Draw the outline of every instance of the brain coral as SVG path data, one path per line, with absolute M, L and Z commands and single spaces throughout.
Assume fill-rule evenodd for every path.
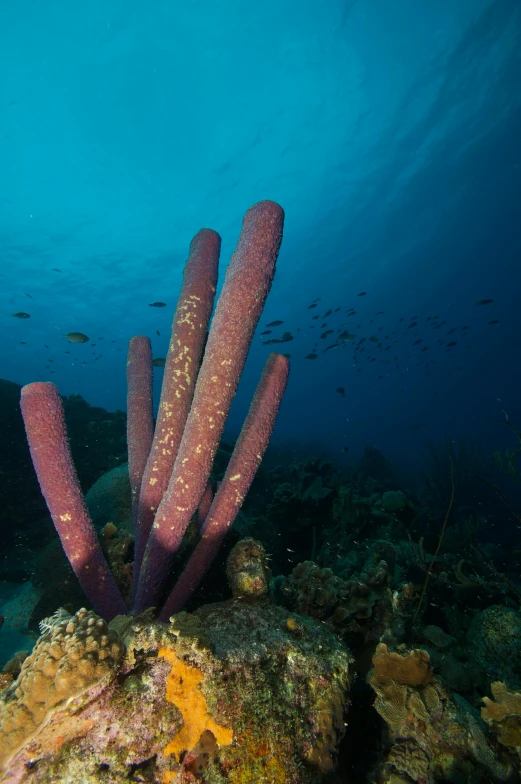
M 521 646 L 519 642 L 521 638 L 521 614 L 517 611 L 508 607 L 497 605 L 492 605 L 476 615 L 472 621 L 467 634 L 467 640 L 477 663 L 487 676 L 507 683 L 510 688 L 521 689 Z
M 41 623 L 42 634 L 32 652 L 23 662 L 19 676 L 4 693 L 0 702 L 0 771 L 30 738 L 35 736 L 52 714 L 62 708 L 108 676 L 123 653 L 123 645 L 116 633 L 109 630 L 106 623 L 94 613 L 81 608 L 74 616 L 62 609 Z

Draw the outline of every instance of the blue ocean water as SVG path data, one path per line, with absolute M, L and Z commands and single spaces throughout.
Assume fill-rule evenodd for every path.
M 246 208 L 264 197 L 279 201 L 286 211 L 286 228 L 276 276 L 259 331 L 276 318 L 293 334 L 291 380 L 274 438 L 281 443 L 297 442 L 342 459 L 344 445 L 353 458 L 369 443 L 406 464 L 416 462 L 419 437 L 507 437 L 498 424 L 503 409 L 520 421 L 518 262 L 520 257 L 521 169 L 520 5 L 514 0 L 415 3 L 410 0 L 313 3 L 156 3 L 146 10 L 136 2 L 42 3 L 32 1 L 3 6 L 0 30 L 2 129 L 0 149 L 2 376 L 16 381 L 53 380 L 64 394 L 79 393 L 89 402 L 112 410 L 125 407 L 125 351 L 132 334 L 150 334 L 155 357 L 164 355 L 188 244 L 199 227 L 213 227 L 223 236 L 222 264 L 228 263 Z M 384 348 L 360 351 L 354 363 L 352 343 L 323 355 L 320 325 L 345 326 L 358 337 L 383 336 Z M 229 427 L 238 430 L 267 350 L 257 334 Z M 312 321 L 308 304 L 320 296 L 318 314 L 340 307 L 334 318 Z M 87 333 L 91 342 L 70 347 L 61 335 L 72 330 Z M 446 324 L 435 332 L 427 317 L 436 315 Z M 168 303 L 162 311 L 147 306 L 156 299 Z M 17 311 L 30 312 L 30 320 L 12 318 Z M 304 360 L 317 344 L 319 360 Z M 494 299 L 488 307 L 475 304 L 483 298 Z
M 75 395 L 110 412 L 125 411 L 127 344 L 133 335 L 149 335 L 155 359 L 165 357 L 189 243 L 200 227 L 214 228 L 222 237 L 219 289 L 248 207 L 269 198 L 285 208 L 285 229 L 275 277 L 223 436 L 231 444 L 237 437 L 268 354 L 274 349 L 290 353 L 290 378 L 268 454 L 267 466 L 321 458 L 346 471 L 355 468 L 369 446 L 390 461 L 399 486 L 415 494 L 433 456 L 466 448 L 489 470 L 494 452 L 521 444 L 521 3 L 517 0 L 266 0 L 262 2 L 91 0 L 87 3 L 21 0 L 0 7 L 0 378 L 20 385 L 51 380 L 64 396 Z M 23 613 L 23 584 L 32 610 L 35 600 L 16 547 L 39 548 L 14 516 L 3 522 L 7 556 L 0 564 L 0 614 Z M 464 497 L 476 520 L 482 503 L 488 545 L 506 542 L 514 553 L 508 575 L 518 577 L 520 516 L 507 513 L 489 486 L 489 494 Z M 0 632 L 0 665 L 21 648 L 27 630 L 14 623 Z M 437 507 L 428 524 L 427 552 L 433 555 L 442 519 Z M 310 530 L 302 560 L 312 558 L 323 544 Z M 519 473 L 504 500 L 521 505 Z M 154 402 L 158 403 L 163 369 L 154 368 Z M 63 336 L 77 331 L 89 337 L 84 343 L 70 342 Z M 285 333 L 291 333 L 283 345 L 271 344 Z M 499 479 L 492 473 L 481 476 L 492 485 Z

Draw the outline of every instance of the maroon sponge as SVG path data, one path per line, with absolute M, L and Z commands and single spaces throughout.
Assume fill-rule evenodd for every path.
M 197 521 L 200 528 L 201 528 L 205 521 L 213 500 L 214 495 L 214 491 L 211 480 L 209 480 L 206 487 L 200 502 L 197 512 Z
M 131 490 L 133 518 L 135 529 L 137 525 L 137 514 L 142 477 L 150 451 L 153 437 L 152 390 L 152 355 L 150 338 L 142 336 L 135 336 L 129 342 L 127 362 L 127 429 L 128 467 Z
M 248 413 L 221 484 L 202 527 L 201 536 L 186 566 L 159 615 L 159 620 L 167 622 L 171 615 L 181 610 L 201 580 L 212 561 L 235 518 L 249 489 L 269 442 L 287 382 L 289 370 L 289 360 L 282 355 L 273 353 L 269 356 Z
M 252 206 L 246 214 L 237 247 L 230 262 L 221 294 L 218 301 L 196 386 L 193 400 L 169 484 L 157 511 L 145 552 L 135 604 L 137 610 L 143 610 L 156 604 L 173 556 L 179 546 L 192 515 L 198 507 L 209 477 L 212 464 L 246 358 L 253 334 L 270 288 L 282 236 L 283 209 L 275 202 L 265 201 Z
M 136 533 L 134 573 L 134 592 L 136 588 L 143 557 L 155 514 L 168 485 L 192 400 L 215 296 L 221 239 L 215 231 L 203 228 L 193 237 L 185 267 L 183 281 L 172 326 L 172 332 L 165 365 L 162 388 L 153 442 L 142 480 L 138 512 L 138 525 Z
M 21 394 L 21 408 L 32 459 L 42 492 L 68 559 L 85 593 L 98 613 L 107 621 L 119 614 L 125 614 L 127 609 L 104 557 L 91 520 L 88 513 L 72 459 L 66 430 L 63 407 L 57 388 L 51 383 L 36 382 L 23 387 Z

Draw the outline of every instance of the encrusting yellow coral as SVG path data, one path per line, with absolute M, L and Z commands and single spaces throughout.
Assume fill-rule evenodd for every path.
M 174 738 L 165 749 L 165 755 L 176 754 L 178 761 L 180 754 L 184 751 L 191 751 L 196 745 L 205 731 L 210 731 L 220 746 L 231 745 L 233 738 L 233 731 L 216 723 L 208 712 L 206 700 L 203 694 L 198 687 L 205 677 L 200 669 L 178 658 L 174 649 L 161 648 L 158 655 L 170 663 L 172 667 L 167 679 L 167 700 L 175 705 L 182 714 L 183 726 Z

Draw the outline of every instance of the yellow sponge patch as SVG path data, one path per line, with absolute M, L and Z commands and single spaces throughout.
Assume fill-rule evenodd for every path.
M 165 749 L 165 755 L 174 754 L 178 756 L 184 751 L 189 751 L 195 747 L 204 731 L 209 730 L 213 735 L 220 746 L 232 744 L 233 734 L 232 730 L 216 723 L 208 712 L 205 697 L 198 687 L 205 677 L 200 669 L 179 659 L 174 650 L 167 648 L 161 648 L 158 655 L 173 665 L 167 680 L 167 700 L 175 705 L 182 714 L 183 726 L 174 738 Z

